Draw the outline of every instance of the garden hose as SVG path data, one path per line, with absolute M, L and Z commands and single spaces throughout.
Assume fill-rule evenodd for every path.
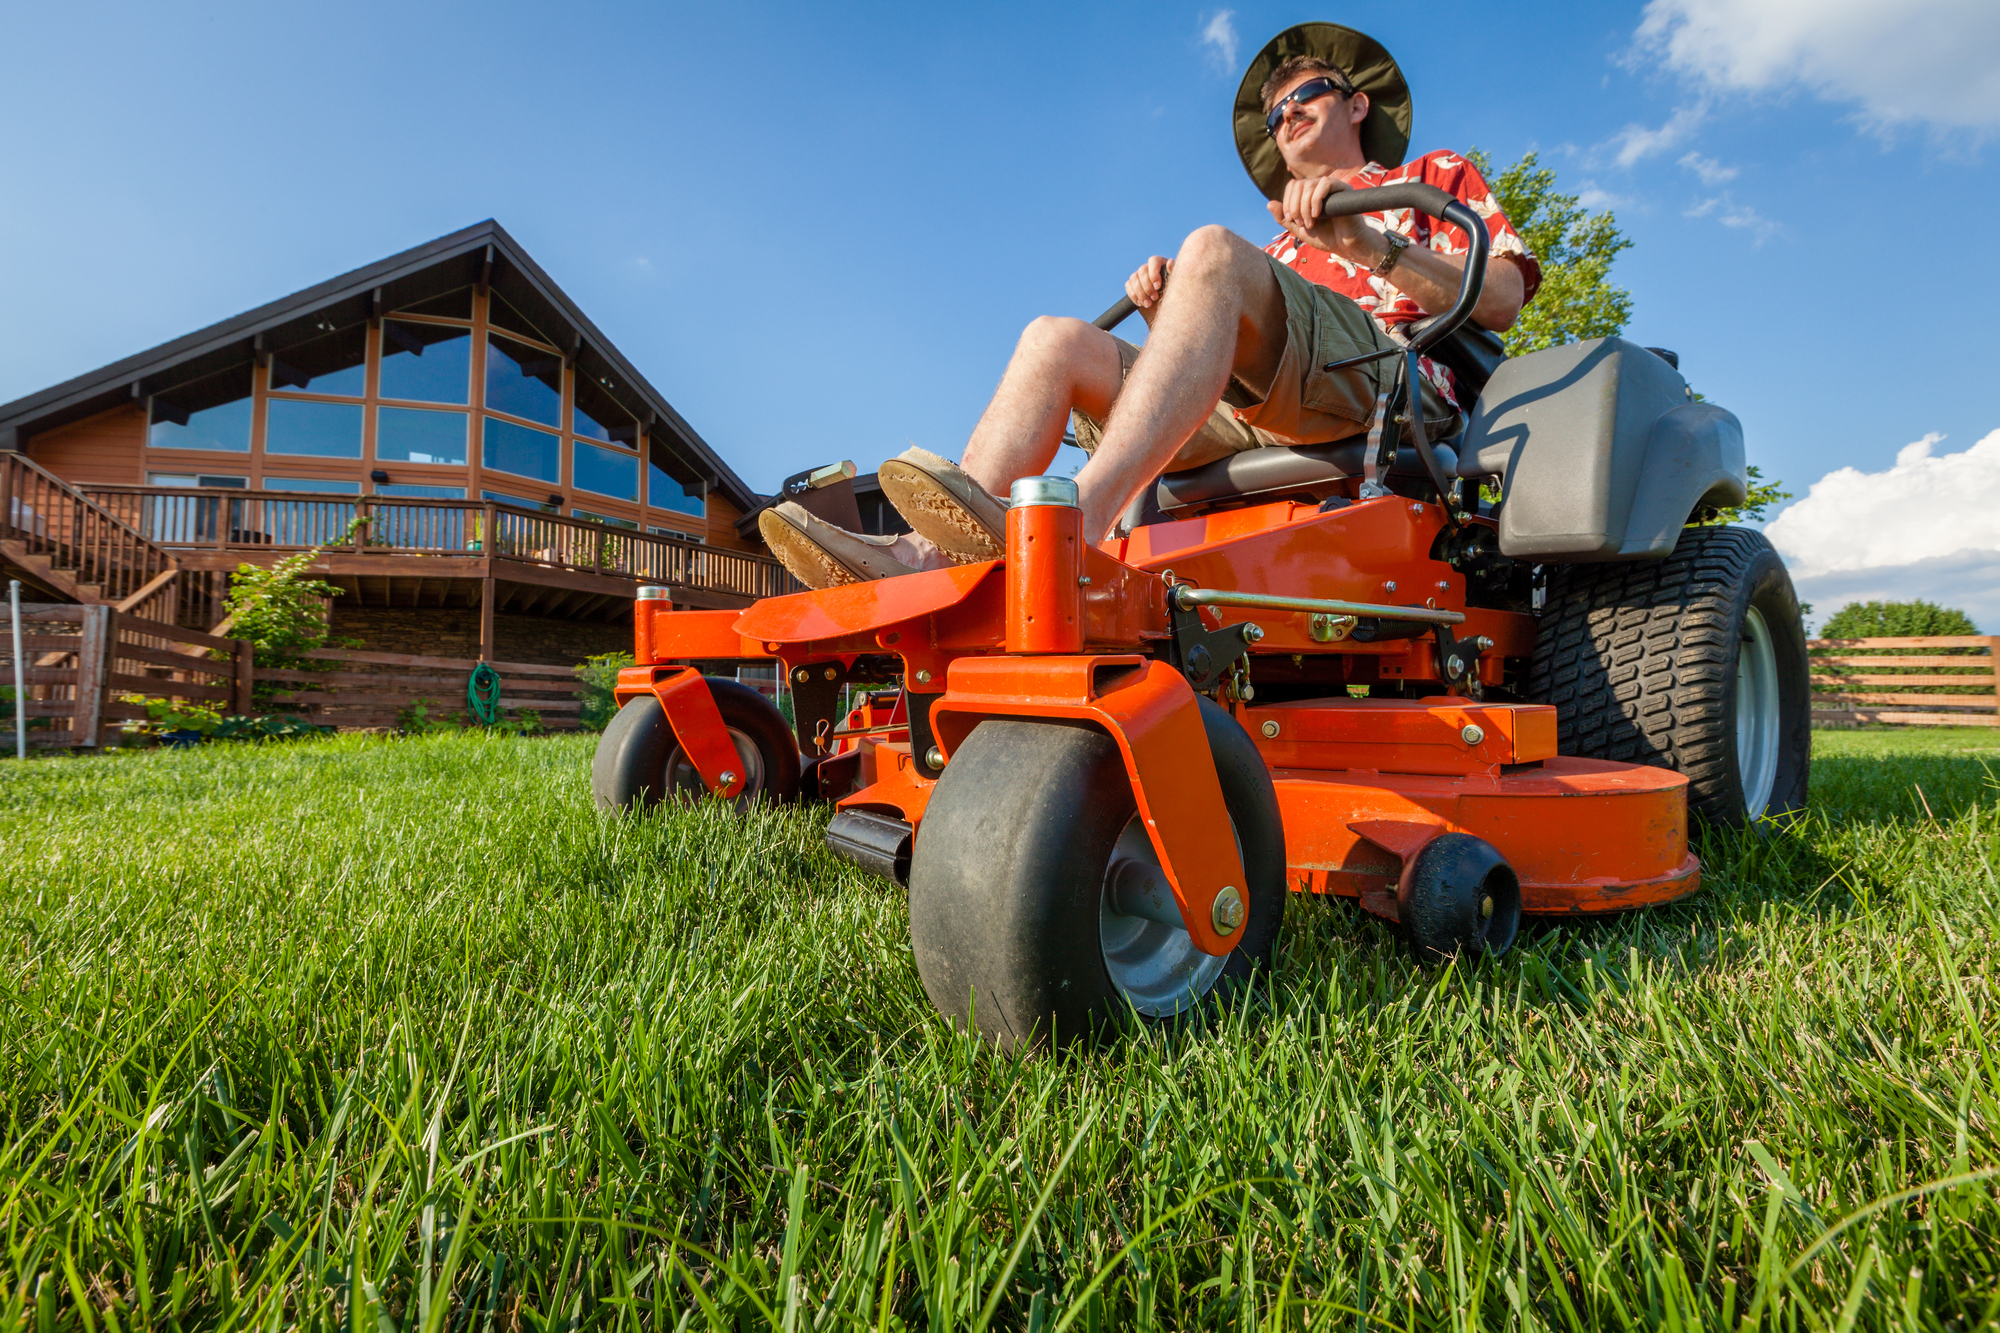
M 467 687 L 467 708 L 469 716 L 480 725 L 490 727 L 501 721 L 500 703 L 501 677 L 489 663 L 482 661 L 471 672 Z

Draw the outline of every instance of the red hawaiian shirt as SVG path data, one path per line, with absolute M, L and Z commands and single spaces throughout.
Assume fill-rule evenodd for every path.
M 1416 181 L 1435 186 L 1466 202 L 1488 225 L 1491 257 L 1510 256 L 1520 267 L 1524 282 L 1524 304 L 1533 298 L 1542 279 L 1539 263 L 1499 207 L 1491 189 L 1474 166 L 1462 155 L 1439 150 L 1392 170 L 1371 162 L 1348 182 L 1354 190 Z M 1389 280 L 1330 252 L 1296 245 L 1289 234 L 1282 234 L 1265 247 L 1266 252 L 1311 281 L 1344 295 L 1366 310 L 1394 341 L 1405 342 L 1402 327 L 1425 317 L 1426 312 Z M 1462 230 L 1411 209 L 1360 214 L 1366 225 L 1400 234 L 1443 255 L 1462 254 L 1470 243 Z M 1423 357 L 1420 364 L 1426 380 L 1452 406 L 1459 406 L 1450 370 Z

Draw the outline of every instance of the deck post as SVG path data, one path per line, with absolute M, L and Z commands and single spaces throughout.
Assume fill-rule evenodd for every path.
M 249 640 L 237 639 L 233 641 L 234 687 L 233 709 L 238 716 L 250 716 L 253 706 L 254 662 L 254 646 Z
M 114 658 L 117 614 L 112 607 L 104 605 L 83 606 L 70 742 L 73 747 L 96 747 L 100 745 L 106 689 Z
M 481 590 L 479 644 L 478 655 L 481 661 L 492 661 L 495 655 L 495 609 L 496 583 L 489 558 L 487 562 L 487 571 L 482 580 Z

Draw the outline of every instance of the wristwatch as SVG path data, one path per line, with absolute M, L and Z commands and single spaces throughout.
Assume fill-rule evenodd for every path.
M 1388 249 L 1386 255 L 1373 267 L 1372 272 L 1377 276 L 1387 276 L 1396 266 L 1402 253 L 1411 243 L 1410 238 L 1392 231 L 1384 234 Z

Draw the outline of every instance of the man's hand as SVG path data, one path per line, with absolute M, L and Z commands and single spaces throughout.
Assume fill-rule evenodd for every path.
M 1333 175 L 1288 181 L 1282 201 L 1267 202 L 1267 207 L 1276 221 L 1300 244 L 1341 255 L 1352 262 L 1374 262 L 1365 225 L 1356 217 L 1322 218 L 1321 211 L 1325 200 L 1333 194 L 1349 190 L 1350 186 Z
M 1125 288 L 1126 295 L 1140 311 L 1149 324 L 1163 294 L 1167 276 L 1171 273 L 1174 261 L 1158 255 L 1152 257 L 1128 279 Z

